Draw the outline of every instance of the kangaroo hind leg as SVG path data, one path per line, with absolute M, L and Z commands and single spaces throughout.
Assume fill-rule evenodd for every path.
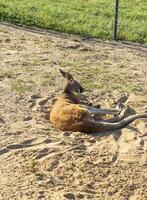
M 121 111 L 119 114 L 120 115 L 115 116 L 112 118 L 105 120 L 103 121 L 108 122 L 114 123 L 119 121 L 123 119 L 128 108 L 128 106 L 125 106 Z

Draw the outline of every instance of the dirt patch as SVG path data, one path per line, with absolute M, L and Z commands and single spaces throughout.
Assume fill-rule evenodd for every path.
M 146 170 L 147 162 L 146 158 L 147 144 L 147 120 L 138 120 L 121 131 L 116 131 L 111 133 L 88 135 L 77 132 L 62 132 L 54 128 L 47 120 L 52 103 L 63 87 L 63 80 L 58 71 L 59 66 L 72 72 L 83 84 L 88 89 L 83 96 L 95 104 L 99 104 L 103 107 L 111 107 L 115 106 L 118 100 L 130 106 L 129 114 L 136 112 L 141 113 L 147 111 L 147 74 L 146 67 L 147 63 L 146 48 L 135 47 L 119 44 L 102 43 L 94 41 L 87 41 L 79 38 L 71 37 L 64 37 L 51 34 L 47 35 L 43 35 L 13 28 L 8 26 L 0 25 L 0 138 L 0 200 L 6 200 L 15 199 L 19 200 L 26 199 L 49 199 L 53 200 L 64 199 L 85 199 L 142 200 L 146 200 Z

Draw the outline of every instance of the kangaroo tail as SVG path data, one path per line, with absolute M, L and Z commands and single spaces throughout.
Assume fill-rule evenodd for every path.
M 113 123 L 103 122 L 95 122 L 95 126 L 93 126 L 93 129 L 95 129 L 95 132 L 106 131 L 111 131 L 123 128 L 135 120 L 141 118 L 147 118 L 147 114 L 135 114 L 137 115 L 133 115 L 126 118 L 118 122 Z

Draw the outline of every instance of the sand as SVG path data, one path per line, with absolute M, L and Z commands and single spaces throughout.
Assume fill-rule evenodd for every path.
M 127 44 L 112 44 L 108 42 L 98 42 L 94 40 L 85 40 L 81 38 L 56 34 L 57 33 L 41 34 L 32 32 L 1 24 L 0 27 L 0 132 L 0 200 L 35 200 L 39 199 L 48 200 L 76 199 L 108 200 L 143 200 L 147 199 L 147 193 L 146 170 L 147 162 L 146 158 L 147 148 L 147 120 L 138 120 L 124 129 L 113 132 L 89 135 L 78 132 L 63 132 L 55 129 L 50 123 L 48 119 L 49 113 L 55 97 L 62 91 L 63 85 L 63 80 L 58 71 L 58 67 L 70 63 L 74 63 L 86 60 L 85 62 L 89 63 L 106 60 L 106 58 L 114 64 L 116 71 L 120 62 L 126 61 L 128 66 L 125 72 L 135 73 L 142 87 L 142 91 L 127 93 L 120 93 L 115 90 L 108 93 L 100 93 L 97 89 L 85 92 L 88 100 L 99 104 L 103 107 L 111 107 L 119 100 L 130 106 L 130 113 L 137 111 L 138 113 L 147 112 L 147 57 L 146 48 L 139 45 L 135 46 Z M 46 76 L 51 77 L 49 85 L 46 87 Z M 93 60 L 93 54 L 98 56 Z

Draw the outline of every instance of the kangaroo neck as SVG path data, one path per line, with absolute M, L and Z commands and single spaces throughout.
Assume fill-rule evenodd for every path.
M 79 104 L 80 102 L 80 101 L 79 97 L 72 92 L 67 92 L 63 91 L 63 93 L 61 95 L 62 98 L 71 103 L 75 104 Z

